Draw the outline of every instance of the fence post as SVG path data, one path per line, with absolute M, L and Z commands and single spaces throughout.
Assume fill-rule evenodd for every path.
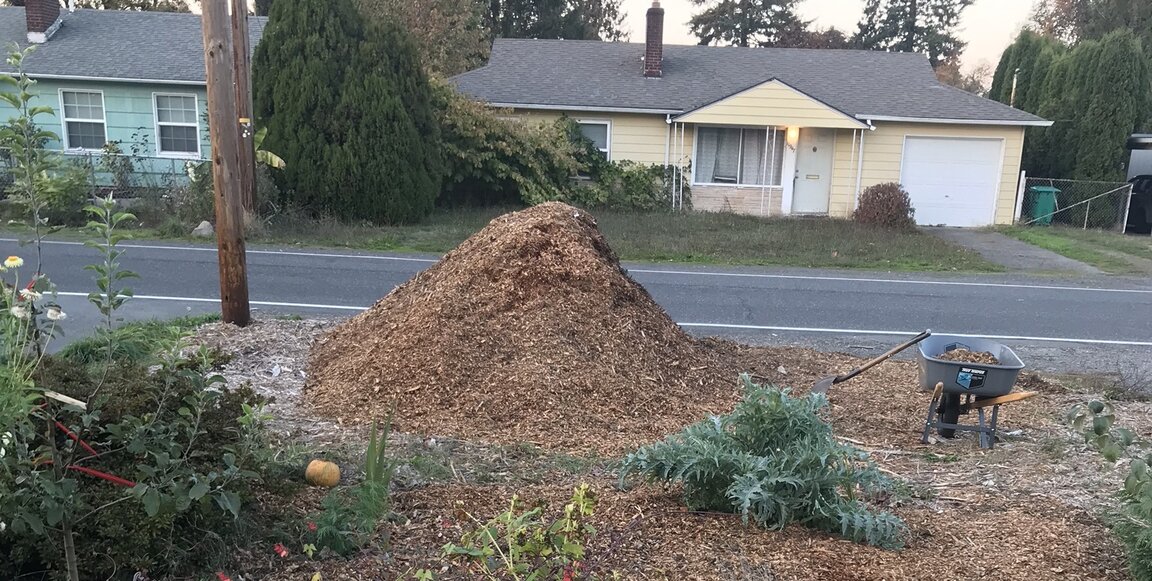
M 1126 233 L 1127 221 L 1129 217 L 1131 203 L 1131 199 L 1133 194 L 1133 189 L 1131 185 L 1129 185 L 1127 197 L 1125 195 L 1123 217 L 1119 225 L 1119 233 L 1123 235 Z
M 1026 171 L 1021 170 L 1020 177 L 1018 184 L 1018 189 L 1014 212 L 1014 224 L 1020 221 L 1022 210 L 1022 204 L 1027 185 L 1027 176 Z
M 1086 204 L 1085 213 L 1084 225 L 1083 229 L 1087 230 L 1088 221 L 1090 213 L 1091 205 L 1091 199 L 1089 199 Z

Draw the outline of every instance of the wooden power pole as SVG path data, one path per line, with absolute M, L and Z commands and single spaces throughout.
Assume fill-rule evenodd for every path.
M 248 292 L 239 164 L 240 133 L 237 129 L 236 97 L 234 88 L 233 61 L 234 56 L 229 25 L 228 0 L 202 0 L 202 28 L 206 62 L 206 74 L 214 192 L 222 316 L 224 322 L 245 326 L 250 322 L 250 308 Z
M 255 212 L 255 194 L 256 190 L 254 140 L 255 127 L 252 112 L 250 65 L 250 39 L 249 34 L 247 0 L 231 0 L 231 25 L 237 114 L 240 125 L 239 176 L 241 192 L 241 203 L 246 212 Z

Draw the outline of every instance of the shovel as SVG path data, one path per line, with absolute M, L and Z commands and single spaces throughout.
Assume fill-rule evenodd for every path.
M 931 329 L 924 331 L 908 341 L 897 346 L 872 360 L 868 361 L 861 366 L 845 374 L 825 377 L 817 381 L 812 387 L 811 393 L 825 394 L 832 385 L 848 380 L 884 361 L 896 354 L 921 341 L 931 335 Z

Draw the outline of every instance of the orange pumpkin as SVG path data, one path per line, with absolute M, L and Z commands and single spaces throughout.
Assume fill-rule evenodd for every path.
M 305 479 L 310 485 L 331 488 L 335 487 L 340 481 L 340 468 L 334 463 L 322 460 L 313 460 L 306 466 Z

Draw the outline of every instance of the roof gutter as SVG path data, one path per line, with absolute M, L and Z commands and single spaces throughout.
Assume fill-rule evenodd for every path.
M 542 110 L 577 111 L 621 113 L 655 114 L 662 115 L 680 114 L 682 110 L 666 109 L 632 108 L 622 107 L 607 107 L 560 105 L 534 104 L 490 102 L 487 105 L 498 108 Z
M 108 77 L 67 75 L 27 73 L 29 77 L 45 79 L 99 82 L 112 82 L 142 84 L 180 85 L 195 86 L 207 86 L 205 81 L 172 80 L 154 79 L 139 79 Z M 17 73 L 11 72 L 0 72 L 0 75 L 15 77 Z
M 1012 120 L 968 119 L 927 118 L 913 117 L 888 116 L 870 115 L 856 115 L 857 119 L 866 120 L 870 123 L 874 121 L 889 122 L 899 122 L 945 124 L 972 125 L 999 126 L 1025 126 L 1048 127 L 1054 125 L 1052 121 L 1043 120 L 1029 121 Z

